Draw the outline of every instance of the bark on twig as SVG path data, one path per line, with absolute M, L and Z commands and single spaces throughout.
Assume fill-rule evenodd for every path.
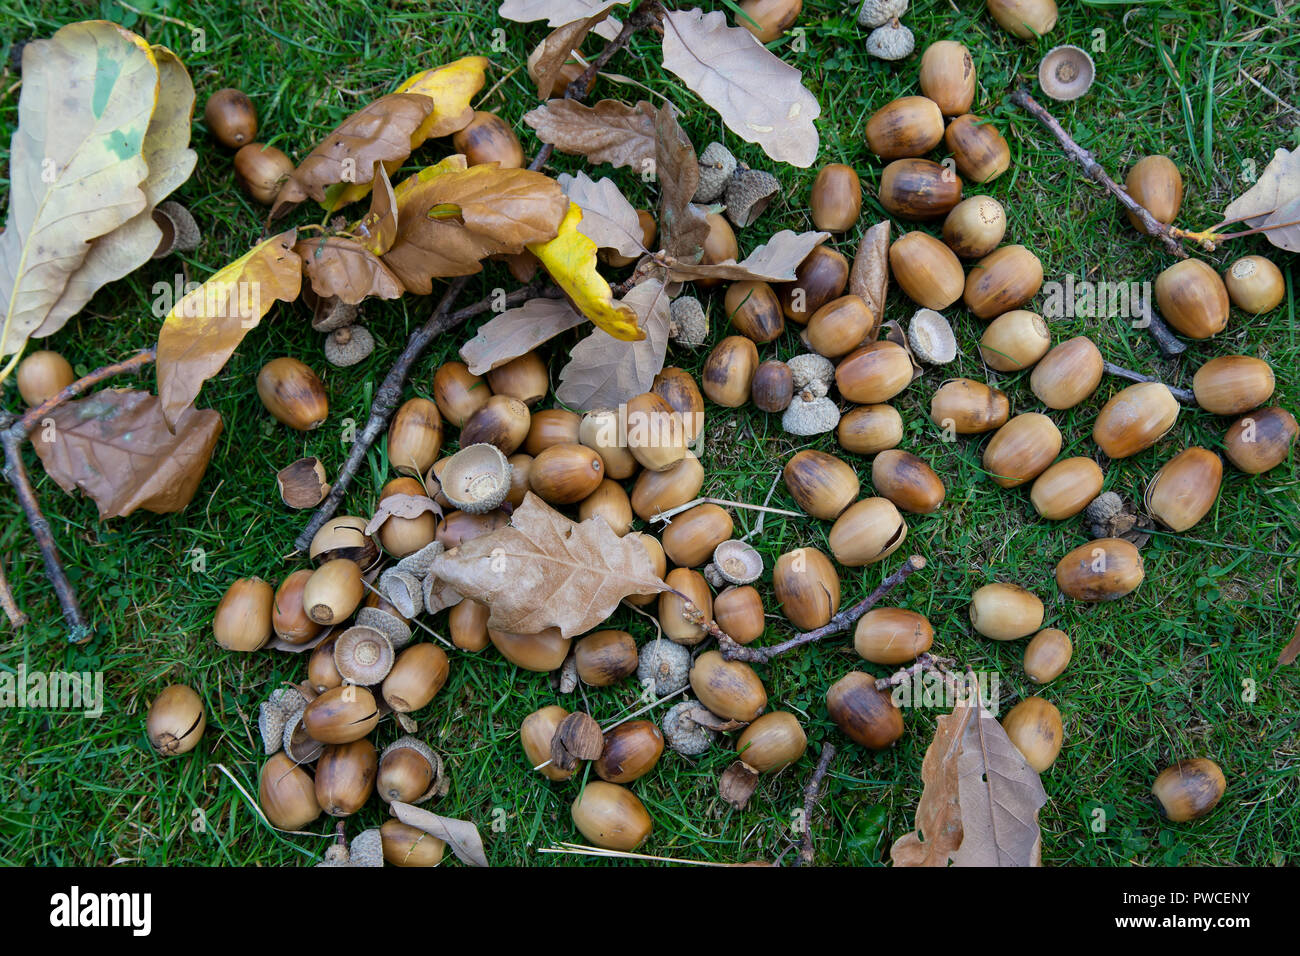
M 27 617 L 17 606 L 4 569 L 3 561 L 0 559 L 0 603 L 8 619 L 15 630 L 22 628 L 27 622 Z
M 1133 371 L 1110 362 L 1104 362 L 1103 368 L 1106 373 L 1125 380 L 1136 383 L 1161 383 L 1159 378 Z M 1190 405 L 1196 404 L 1194 394 L 1189 390 L 1166 385 L 1169 390 L 1176 400 L 1183 404 Z
M 837 750 L 833 744 L 828 743 L 823 746 L 817 767 L 804 790 L 804 807 L 802 843 L 797 865 L 812 865 L 814 858 L 814 847 L 811 820 L 819 799 L 821 786 Z

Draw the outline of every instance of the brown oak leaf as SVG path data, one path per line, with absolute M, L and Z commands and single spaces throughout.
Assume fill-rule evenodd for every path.
M 607 9 L 585 19 L 580 19 L 556 28 L 543 42 L 537 59 L 531 68 L 537 77 L 538 97 L 544 101 L 549 99 L 554 91 L 562 69 L 573 59 L 573 55 L 596 25 L 608 17 Z
M 641 101 L 631 106 L 612 100 L 601 100 L 591 107 L 569 99 L 553 99 L 524 115 L 524 122 L 533 128 L 541 142 L 552 144 L 560 153 L 584 156 L 591 164 L 608 163 L 615 167 L 629 167 L 638 172 L 646 171 L 655 158 L 655 109 L 649 102 Z
M 546 19 L 549 27 L 559 27 L 575 21 L 606 13 L 611 8 L 625 3 L 629 0 L 503 0 L 497 14 L 503 18 L 517 22 L 531 22 Z
M 337 297 L 341 302 L 354 305 L 371 296 L 384 299 L 397 299 L 406 291 L 402 283 L 376 255 L 357 241 L 340 236 L 333 236 L 300 240 L 293 250 L 303 259 L 303 267 L 314 292 L 321 298 Z
M 621 301 L 635 311 L 644 337 L 636 342 L 617 339 L 600 329 L 595 329 L 571 350 L 570 360 L 561 371 L 555 397 L 575 409 L 615 408 L 635 396 L 649 391 L 655 377 L 664 365 L 669 334 L 670 302 L 662 281 L 650 279 L 635 286 Z
M 830 237 L 826 232 L 795 233 L 786 229 L 773 235 L 767 243 L 756 248 L 742 261 L 729 260 L 715 264 L 686 263 L 680 262 L 673 263 L 670 270 L 672 278 L 679 280 L 699 278 L 718 278 L 730 281 L 751 281 L 784 282 L 794 280 L 798 266 L 815 247 Z
M 888 253 L 890 242 L 891 223 L 886 220 L 875 224 L 865 231 L 854 259 L 850 275 L 850 292 L 863 298 L 867 303 L 875 319 L 875 326 L 865 335 L 864 341 L 875 340 L 883 317 L 889 281 L 889 270 Z
M 710 230 L 705 209 L 691 203 L 698 186 L 700 175 L 696 151 L 678 122 L 675 108 L 665 103 L 657 113 L 655 121 L 656 143 L 655 173 L 660 190 L 658 211 L 659 219 L 660 243 L 668 255 L 685 262 L 698 262 L 702 256 L 704 243 Z
M 461 861 L 471 866 L 485 867 L 489 865 L 480 835 L 473 822 L 440 816 L 429 811 L 400 801 L 393 801 L 390 805 L 390 810 L 399 821 L 444 841 Z
M 474 337 L 461 347 L 460 355 L 473 375 L 481 375 L 528 352 L 559 334 L 584 322 L 585 318 L 564 298 L 533 298 L 520 306 L 497 315 L 481 326 Z

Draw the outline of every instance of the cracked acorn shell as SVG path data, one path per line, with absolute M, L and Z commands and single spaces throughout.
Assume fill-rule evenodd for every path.
M 381 695 L 389 707 L 396 713 L 410 713 L 421 709 L 429 704 L 445 684 L 449 669 L 449 662 L 446 654 L 441 647 L 431 643 L 416 643 L 401 651 L 381 687 Z
M 1100 383 L 1104 370 L 1104 361 L 1095 344 L 1085 336 L 1076 336 L 1053 347 L 1035 366 L 1030 377 L 1031 391 L 1049 408 L 1061 410 L 1076 406 L 1092 395 Z
M 708 561 L 717 546 L 730 538 L 734 529 L 733 519 L 727 510 L 717 504 L 705 503 L 696 506 L 674 517 L 659 536 L 667 558 L 680 567 L 696 567 L 704 565 Z
M 1088 457 L 1071 457 L 1055 463 L 1040 474 L 1035 480 L 1030 491 L 1031 504 L 1040 516 L 1049 520 L 1063 520 L 1083 511 L 1101 492 L 1104 481 L 1104 475 L 1099 465 Z
M 1224 453 L 1235 467 L 1248 474 L 1259 474 L 1270 470 L 1285 461 L 1300 429 L 1294 416 L 1286 410 L 1275 406 L 1254 411 L 1233 423 L 1226 432 L 1224 439 Z
M 865 132 L 868 148 L 883 160 L 891 160 L 923 156 L 939 144 L 944 134 L 943 116 L 938 104 L 926 96 L 911 95 L 896 99 L 879 108 L 867 121 Z
M 573 650 L 578 677 L 586 684 L 595 687 L 605 687 L 616 683 L 636 671 L 638 663 L 637 646 L 631 634 L 624 630 L 595 630 L 576 641 Z
M 848 260 L 843 254 L 820 244 L 812 250 L 796 268 L 794 281 L 775 286 L 785 318 L 800 324 L 806 324 L 809 317 L 825 304 L 843 294 L 847 286 L 850 269 Z
M 1130 170 L 1125 181 L 1125 190 L 1138 204 L 1142 206 L 1159 222 L 1170 225 L 1177 216 L 1183 199 L 1183 180 L 1177 167 L 1168 157 L 1161 155 L 1151 155 L 1140 159 Z M 1149 233 L 1135 212 L 1125 209 L 1130 225 L 1143 234 Z
M 800 758 L 806 750 L 807 737 L 797 718 L 789 712 L 773 711 L 758 717 L 737 738 L 735 748 L 740 759 L 753 770 L 759 773 L 770 773 L 779 771 Z
M 747 585 L 727 587 L 713 599 L 713 618 L 720 628 L 738 644 L 748 644 L 762 635 L 765 629 L 764 610 L 761 595 L 754 587 Z
M 630 531 L 634 517 L 628 494 L 619 483 L 607 478 L 600 482 L 596 489 L 579 503 L 578 515 L 579 521 L 585 521 L 598 516 L 603 518 L 617 536 L 622 537 Z
M 366 686 L 374 685 L 382 682 L 392 669 L 395 655 L 391 641 L 379 631 L 366 626 L 353 626 L 344 631 L 335 641 L 334 653 L 336 669 L 346 682 Z
M 365 686 L 345 685 L 328 689 L 306 705 L 302 718 L 303 727 L 313 739 L 325 744 L 348 743 L 366 736 L 378 725 L 379 715 L 373 694 Z
M 1072 657 L 1072 644 L 1068 636 L 1063 631 L 1053 628 L 1046 628 L 1038 632 L 1026 645 L 1023 660 L 1023 667 L 1027 676 L 1032 682 L 1041 684 L 1050 682 L 1060 675 L 1065 669 Z
M 859 671 L 851 671 L 830 686 L 826 695 L 827 708 L 830 716 L 843 733 L 859 745 L 875 750 L 884 749 L 898 740 L 904 732 L 902 713 L 893 702 L 889 693 L 876 689 L 874 677 Z
M 532 491 L 549 504 L 555 505 L 572 504 L 583 500 L 593 493 L 605 478 L 603 463 L 597 452 L 581 444 L 568 443 L 549 446 L 535 456 L 529 470 L 529 481 Z
M 991 16 L 1004 30 L 1022 40 L 1032 40 L 1036 37 L 1043 36 L 1050 32 L 1057 22 L 1058 10 L 1055 0 L 986 0 L 986 6 Z
M 954 207 L 945 218 L 942 230 L 943 242 L 958 256 L 964 258 L 981 258 L 991 253 L 998 247 L 1005 235 L 1007 224 L 1006 213 L 1000 202 L 986 195 L 976 195 L 963 200 Z
M 551 741 L 559 725 L 570 714 L 566 709 L 558 705 L 550 705 L 535 711 L 524 718 L 520 730 L 520 741 L 530 767 L 536 768 L 543 763 L 547 764 L 537 771 L 551 781 L 563 781 L 572 776 L 576 769 L 566 770 L 551 762 Z
M 1245 312 L 1257 315 L 1271 311 L 1279 305 L 1285 296 L 1286 286 L 1285 280 L 1279 268 L 1270 260 L 1258 255 L 1249 255 L 1236 260 L 1223 275 L 1224 283 L 1232 303 Z
M 828 535 L 828 543 L 836 561 L 848 567 L 857 567 L 875 563 L 887 557 L 899 548 L 908 535 L 906 523 L 893 502 L 883 497 L 870 497 L 861 500 L 849 507 L 835 522 Z
M 535 672 L 551 672 L 561 667 L 570 650 L 569 641 L 562 636 L 559 628 L 553 627 L 537 634 L 526 635 L 502 631 L 488 627 L 488 636 L 494 646 L 509 662 L 524 670 Z
M 1144 577 L 1143 560 L 1137 548 L 1125 539 L 1103 538 L 1082 545 L 1068 553 L 1058 564 L 1055 575 L 1059 589 L 1067 596 L 1076 600 L 1093 603 L 1114 600 L 1129 594 L 1140 585 Z
M 575 825 L 585 838 L 595 846 L 618 851 L 633 851 L 651 835 L 653 822 L 639 799 L 629 790 L 619 785 L 600 780 L 587 782 L 571 806 L 571 816 Z
M 462 428 L 487 402 L 492 396 L 492 390 L 483 378 L 472 374 L 464 362 L 452 361 L 439 366 L 433 377 L 433 397 L 443 418 L 458 428 Z
M 341 515 L 327 521 L 315 535 L 309 547 L 309 558 L 318 565 L 337 558 L 346 558 L 355 562 L 360 568 L 369 569 L 380 557 L 379 547 L 374 538 L 365 534 L 366 520 L 358 516 Z
M 825 520 L 835 520 L 856 500 L 860 490 L 860 482 L 854 469 L 841 459 L 821 451 L 806 449 L 793 455 L 782 469 L 784 482 L 793 499 L 808 515 Z
M 859 404 L 879 404 L 887 401 L 900 393 L 911 383 L 913 368 L 907 352 L 896 343 L 886 340 L 879 340 L 867 344 L 844 357 L 835 368 L 835 382 L 843 399 Z
M 827 624 L 840 606 L 840 581 L 832 562 L 819 550 L 806 546 L 786 553 L 778 558 L 773 570 L 773 587 L 776 599 L 787 619 L 802 630 L 810 630 Z
M 808 344 L 815 352 L 833 360 L 841 357 L 859 346 L 875 324 L 875 319 L 869 306 L 861 296 L 849 294 L 826 303 L 809 318 L 804 336 Z
M 695 661 L 690 672 L 690 684 L 697 699 L 711 712 L 725 720 L 754 721 L 766 708 L 767 694 L 756 672 L 746 662 L 726 661 L 717 650 L 702 653 Z
M 311 368 L 295 358 L 284 356 L 267 362 L 259 371 L 256 382 L 256 390 L 264 406 L 276 420 L 298 431 L 310 431 L 319 427 L 328 417 L 328 403 L 323 384 Z
M 1160 468 L 1148 485 L 1144 497 L 1144 506 L 1147 513 L 1175 532 L 1185 531 L 1201 520 L 1213 506 L 1218 494 L 1222 478 L 1223 465 L 1218 455 L 1202 447 L 1192 446 L 1181 452 Z
M 1163 770 L 1157 777 L 1151 790 L 1165 818 L 1172 822 L 1185 822 L 1197 819 L 1210 813 L 1222 798 L 1226 785 L 1224 774 L 1217 764 L 1206 758 L 1185 759 Z
M 1017 308 L 1031 300 L 1043 284 L 1043 270 L 1040 260 L 1023 245 L 1009 245 L 1001 247 L 978 261 L 972 268 L 966 280 L 963 299 L 970 310 L 978 317 L 986 320 Z
M 810 210 L 815 228 L 827 232 L 843 232 L 851 228 L 857 221 L 860 215 L 862 198 L 861 185 L 858 175 L 852 167 L 844 164 L 828 164 L 820 170 L 813 184 L 810 197 Z
M 146 731 L 150 741 L 157 752 L 164 756 L 173 756 L 189 752 L 200 742 L 206 727 L 206 719 L 202 700 L 194 690 L 186 685 L 175 684 L 164 688 L 151 703 L 146 720 Z
M 654 514 L 674 508 L 694 499 L 702 488 L 705 476 L 703 466 L 691 451 L 687 450 L 682 460 L 664 471 L 644 470 L 637 478 L 633 486 L 631 501 L 633 510 L 642 520 L 649 520 Z
M 532 419 L 527 405 L 515 398 L 492 395 L 462 428 L 460 439 L 462 445 L 484 442 L 495 445 L 506 455 L 512 454 L 521 447 L 529 432 Z
M 657 373 L 652 381 L 651 392 L 659 396 L 681 416 L 685 429 L 686 442 L 694 442 L 703 429 L 705 414 L 704 399 L 697 384 L 689 372 L 674 366 L 666 366 Z
M 889 254 L 891 272 L 901 288 L 918 305 L 937 311 L 947 308 L 962 297 L 966 282 L 961 263 L 953 251 L 937 239 L 924 232 L 915 231 L 905 234 L 891 244 Z
M 963 378 L 946 381 L 935 392 L 931 399 L 930 416 L 933 423 L 943 429 L 952 428 L 956 434 L 976 434 L 1000 428 L 1009 420 L 1009 401 L 1004 393 L 983 383 Z
M 360 739 L 344 744 L 331 745 L 324 748 L 316 764 L 314 783 L 315 796 L 320 807 L 329 815 L 335 817 L 346 817 L 360 810 L 373 791 L 378 764 L 378 756 L 373 744 L 368 739 Z
M 1189 258 L 1180 261 L 1161 272 L 1155 281 L 1154 288 L 1160 313 L 1175 330 L 1193 340 L 1210 338 L 1225 328 L 1229 317 L 1230 303 L 1227 288 L 1217 272 L 1202 260 Z
M 75 381 L 76 376 L 70 364 L 62 355 L 54 351 L 42 350 L 33 352 L 21 361 L 17 368 L 15 376 L 20 395 L 27 406 L 34 407 L 53 397 Z
M 513 397 L 531 407 L 545 397 L 549 391 L 549 376 L 545 362 L 535 351 L 530 351 L 488 371 L 486 378 L 492 393 Z
M 743 336 L 729 336 L 722 339 L 710 353 L 704 365 L 701 376 L 701 384 L 704 394 L 715 403 L 724 407 L 735 408 L 743 406 L 749 398 L 753 377 L 759 363 L 757 347 L 751 339 Z
M 379 828 L 384 861 L 391 865 L 401 867 L 431 867 L 439 865 L 443 858 L 446 846 L 444 841 L 425 832 L 394 819 L 388 819 Z
M 639 464 L 651 472 L 667 471 L 682 461 L 688 453 L 687 446 L 686 427 L 681 415 L 661 396 L 653 392 L 647 392 L 629 399 L 626 404 L 626 441 L 628 449 Z M 533 465 L 535 473 L 540 461 L 540 457 Z
M 653 769 L 661 757 L 664 747 L 664 739 L 660 730 L 653 722 L 645 720 L 634 720 L 618 725 L 604 734 L 604 748 L 600 756 L 593 764 L 593 769 L 602 780 L 617 784 L 626 784 L 640 778 Z
M 413 737 L 405 736 L 387 746 L 380 757 L 376 781 L 376 791 L 385 803 L 400 802 L 414 804 L 422 803 L 433 797 L 439 788 L 442 766 L 441 758 L 424 742 Z
M 639 469 L 639 464 L 626 446 L 618 412 L 611 409 L 591 410 L 582 416 L 579 428 L 579 442 L 600 454 L 608 478 L 621 481 L 631 477 Z
M 1046 323 L 1039 314 L 1025 310 L 1013 310 L 1000 316 L 988 325 L 980 341 L 979 351 L 986 364 L 997 371 L 1010 372 L 1020 371 L 1037 363 L 1047 352 L 1051 345 L 1051 336 Z
M 736 281 L 728 286 L 724 299 L 724 308 L 732 324 L 738 332 L 760 344 L 770 342 L 779 337 L 784 330 L 784 317 L 777 294 L 768 283 L 759 281 Z
M 1044 605 L 1036 595 L 1021 586 L 1006 582 L 992 582 L 977 589 L 972 596 L 969 615 L 973 627 L 980 634 L 993 640 L 1006 641 L 1019 639 L 1035 632 L 1041 628 L 1044 615 Z
M 896 449 L 890 449 L 879 453 L 872 462 L 872 483 L 878 494 L 903 510 L 918 514 L 927 514 L 936 511 L 941 507 L 946 496 L 946 490 L 942 481 L 929 465 L 920 457 L 908 452 Z
M 1274 373 L 1268 363 L 1254 357 L 1242 355 L 1226 355 L 1214 358 L 1204 364 L 1194 375 L 1192 386 L 1197 403 L 1205 410 L 1217 415 L 1234 415 L 1262 406 L 1273 394 L 1275 383 Z
M 476 514 L 488 512 L 498 508 L 506 498 L 511 488 L 511 467 L 505 455 L 494 445 L 480 443 L 465 447 L 447 459 L 438 475 L 441 492 L 453 506 L 463 511 Z
M 1051 767 L 1059 753 L 1063 738 L 1063 727 L 1059 712 L 1055 706 L 1041 697 L 1031 696 L 1023 700 L 1009 711 L 1001 722 L 1004 731 L 1032 768 L 1041 774 Z
M 1113 459 L 1129 457 L 1152 446 L 1172 428 L 1179 414 L 1179 405 L 1167 386 L 1157 382 L 1147 382 L 1129 386 L 1111 398 L 1101 410 L 1094 425 L 1093 439 L 1106 455 Z
M 528 431 L 522 450 L 529 455 L 536 456 L 549 447 L 561 444 L 574 444 L 579 442 L 580 418 L 577 414 L 566 409 L 553 408 L 532 412 Z
M 881 205 L 891 214 L 908 220 L 928 220 L 943 217 L 961 200 L 962 182 L 955 172 L 930 160 L 918 158 L 904 158 L 889 163 L 882 172 L 878 195 Z
M 280 752 L 271 756 L 263 766 L 259 778 L 259 804 L 263 812 L 272 825 L 283 830 L 297 830 L 317 819 L 322 811 L 316 798 L 314 783 L 311 776 L 284 753 Z
M 911 661 L 929 649 L 933 642 L 933 629 L 928 619 L 918 612 L 894 607 L 876 607 L 864 614 L 857 623 L 854 634 L 854 647 L 859 656 L 870 662 L 887 666 L 901 665 Z
M 1023 413 L 1011 419 L 994 434 L 986 446 L 983 455 L 983 466 L 997 484 L 1004 488 L 1013 488 L 1033 480 L 1051 465 L 1062 447 L 1062 437 L 1058 428 L 1048 416 L 1038 413 Z
M 676 643 L 691 646 L 701 643 L 708 634 L 703 628 L 686 620 L 683 615 L 684 601 L 671 591 L 665 591 L 658 595 L 658 616 L 663 636 Z M 707 620 L 712 617 L 712 595 L 706 580 L 701 573 L 688 568 L 675 568 L 662 579 L 668 586 L 683 595 L 702 612 Z
M 213 632 L 216 642 L 226 650 L 246 652 L 257 651 L 269 641 L 273 630 L 273 616 L 274 594 L 270 584 L 257 577 L 236 579 L 227 590 L 217 606 L 213 620 Z
M 999 177 L 1010 167 L 1009 144 L 990 120 L 971 114 L 965 114 L 955 118 L 949 123 L 944 135 L 944 141 L 956 161 L 958 172 L 965 178 L 977 183 L 987 183 Z
M 842 416 L 836 432 L 837 441 L 844 450 L 861 455 L 871 455 L 898 445 L 903 438 L 903 424 L 901 416 L 893 406 L 887 404 L 857 405 Z
M 965 46 L 955 41 L 944 40 L 932 43 L 926 47 L 921 57 L 919 73 L 919 85 L 923 94 L 937 105 L 944 116 L 956 116 L 967 113 L 974 99 L 976 76 L 971 54 Z

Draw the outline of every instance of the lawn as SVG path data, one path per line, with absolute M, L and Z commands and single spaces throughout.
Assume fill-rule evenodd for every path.
M 69 647 L 34 544 L 11 493 L 0 493 L 0 557 L 31 622 L 24 631 L 0 630 L 0 668 L 105 672 L 105 713 L 100 717 L 11 709 L 0 720 L 0 861 L 13 864 L 309 864 L 326 841 L 281 835 L 262 823 L 248 801 L 262 761 L 256 709 L 273 687 L 303 678 L 305 659 L 276 653 L 226 654 L 211 640 L 211 612 L 233 578 L 255 574 L 274 582 L 306 561 L 289 555 L 306 515 L 288 511 L 276 496 L 275 470 L 307 454 L 336 470 L 346 457 L 345 424 L 364 421 L 374 389 L 435 300 L 412 297 L 364 306 L 379 348 L 354 369 L 330 368 L 301 306 L 278 304 L 199 399 L 222 413 L 226 427 L 198 496 L 184 514 L 99 521 L 92 502 L 68 497 L 27 457 L 69 573 L 98 632 L 91 643 Z M 939 513 L 909 517 L 909 542 L 890 561 L 841 574 L 846 605 L 872 589 L 910 551 L 929 561 L 897 596 L 934 623 L 936 651 L 1000 676 L 1003 710 L 1038 690 L 1022 674 L 1023 642 L 993 643 L 973 633 L 967 615 L 971 592 L 992 579 L 1020 582 L 1045 598 L 1048 623 L 1072 635 L 1076 656 L 1063 676 L 1040 690 L 1063 714 L 1066 745 L 1044 778 L 1043 859 L 1049 865 L 1295 864 L 1300 861 L 1300 674 L 1274 665 L 1296 622 L 1300 468 L 1295 458 L 1256 478 L 1229 468 L 1211 513 L 1186 534 L 1157 533 L 1143 550 L 1148 578 L 1136 593 L 1110 605 L 1067 601 L 1051 579 L 1058 559 L 1089 538 L 1079 518 L 1051 524 L 1036 517 L 1025 489 L 1002 491 L 980 469 L 983 435 L 946 443 L 928 418 L 929 397 L 940 382 L 956 375 L 997 382 L 1017 411 L 1040 410 L 1027 376 L 986 372 L 974 347 L 984 325 L 958 306 L 948 311 L 960 344 L 955 364 L 928 372 L 894 401 L 907 426 L 903 446 L 930 461 L 949 492 Z M 1180 224 L 1205 229 L 1279 147 L 1300 146 L 1300 30 L 1283 3 L 1066 4 L 1050 37 L 1024 44 L 1003 33 L 976 2 L 921 3 L 904 17 L 919 44 L 957 38 L 972 50 L 979 78 L 974 112 L 994 118 L 1012 145 L 1012 169 L 986 190 L 1008 208 L 1008 237 L 1041 257 L 1048 280 L 1152 281 L 1173 257 L 1132 230 L 1112 197 L 1083 177 L 1044 129 L 1005 98 L 1018 79 L 1032 84 L 1041 53 L 1067 41 L 1092 49 L 1099 78 L 1087 98 L 1052 110 L 1117 178 L 1144 154 L 1165 153 L 1181 168 L 1187 189 Z M 506 23 L 482 0 L 440 3 L 283 0 L 189 4 L 10 0 L 6 14 L 0 106 L 0 169 L 6 169 L 19 85 L 9 48 L 91 14 L 118 21 L 185 58 L 202 103 L 216 88 L 239 86 L 258 104 L 262 140 L 300 159 L 344 117 L 413 72 L 475 52 L 490 55 L 494 66 L 478 106 L 516 122 L 526 154 L 540 145 L 518 118 L 536 103 L 523 62 L 546 28 Z M 656 821 L 646 852 L 698 860 L 774 859 L 789 847 L 795 812 L 823 741 L 839 747 L 814 824 L 820 863 L 875 865 L 913 824 L 923 755 L 939 711 L 908 711 L 904 739 L 880 754 L 849 743 L 826 716 L 825 688 L 850 668 L 887 673 L 858 659 L 845 637 L 760 667 L 772 707 L 798 713 L 811 743 L 801 761 L 763 783 L 747 811 L 733 811 L 717 797 L 716 778 L 733 757 L 725 747 L 691 759 L 670 753 L 634 787 Z M 538 850 L 579 836 L 568 815 L 577 784 L 550 784 L 528 769 L 517 738 L 521 718 L 558 698 L 545 676 L 519 672 L 493 651 L 453 655 L 450 683 L 420 717 L 420 734 L 447 757 L 453 787 L 435 811 L 478 822 L 494 865 L 583 862 Z M 200 111 L 194 128 L 199 167 L 177 195 L 196 215 L 205 239 L 193 253 L 156 261 L 104 290 L 49 344 L 84 372 L 155 342 L 154 283 L 208 276 L 259 238 L 265 213 L 235 188 L 230 154 L 207 136 Z M 799 21 L 806 46 L 782 38 L 772 48 L 800 69 L 821 104 L 819 162 L 851 163 L 864 179 L 863 227 L 884 217 L 874 195 L 882 164 L 864 146 L 865 120 L 889 99 L 917 91 L 917 54 L 895 65 L 868 58 L 850 3 L 809 0 Z M 1206 257 L 1218 270 L 1243 253 L 1269 254 L 1289 276 L 1281 307 L 1257 318 L 1234 311 L 1227 331 L 1171 362 L 1123 318 L 1054 320 L 1053 341 L 1087 333 L 1110 360 L 1185 387 L 1201 362 L 1217 354 L 1259 354 L 1277 373 L 1276 405 L 1300 410 L 1294 259 L 1255 236 Z M 722 137 L 743 161 L 781 177 L 785 191 L 759 222 L 737 234 L 748 250 L 779 229 L 812 229 L 806 201 L 815 171 L 774 166 L 660 67 L 654 38 L 640 35 L 610 66 L 678 104 L 697 150 Z M 805 443 L 783 434 L 777 415 L 708 406 L 705 494 L 760 504 L 784 462 L 801 446 L 838 452 L 833 434 Z M 256 370 L 276 355 L 295 355 L 321 372 L 330 395 L 330 422 L 305 436 L 274 423 L 254 394 Z M 1154 774 L 1177 758 L 1212 757 L 1228 776 L 1227 794 L 1211 816 L 1191 824 L 1164 824 L 1148 796 Z M 173 681 L 194 685 L 208 705 L 208 733 L 190 756 L 164 760 L 150 751 L 142 720 L 152 696 Z M 1154 470 L 1188 444 L 1220 449 L 1227 421 L 1192 407 L 1152 450 L 1105 466 L 1107 487 L 1137 501 Z M 826 549 L 827 522 L 771 517 L 755 540 L 770 566 L 779 554 L 804 544 Z M 1108 379 L 1084 405 L 1052 415 L 1066 439 L 1062 455 L 1100 455 L 1089 436 L 1098 408 L 1124 384 Z M 580 691 L 567 703 L 604 721 L 638 706 L 636 685 Z M 472 326 L 439 339 L 417 367 L 407 394 L 428 396 L 433 371 L 472 334 Z M 370 515 L 387 465 L 377 447 L 345 510 Z M 512 280 L 495 265 L 469 283 L 467 303 Z M 672 347 L 668 361 L 698 374 L 707 351 Z M 626 169 L 612 174 L 637 206 L 654 198 Z M 786 358 L 803 351 L 791 326 L 762 356 Z M 609 624 L 652 638 L 649 620 L 620 610 Z M 892 289 L 885 319 L 907 320 L 915 306 Z M 601 80 L 597 94 L 633 101 L 645 91 Z M 347 827 L 376 826 L 386 814 L 374 799 Z M 720 293 L 711 293 L 712 342 L 726 333 Z M 576 334 L 549 346 L 554 379 Z M 445 142 L 424 147 L 405 172 L 442 157 Z M 574 157 L 555 157 L 551 174 L 583 168 Z M 870 461 L 845 453 L 869 489 Z M 753 526 L 754 512 L 736 511 L 738 535 Z M 851 258 L 857 230 L 833 243 Z M 6 409 L 20 405 L 11 384 L 0 396 Z M 764 642 L 789 631 L 777 615 Z M 780 484 L 771 504 L 795 507 Z M 401 732 L 386 720 L 382 743 Z

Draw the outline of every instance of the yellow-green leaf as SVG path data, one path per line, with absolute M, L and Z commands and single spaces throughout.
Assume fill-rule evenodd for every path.
M 557 284 L 569 297 L 578 309 L 598 327 L 615 338 L 625 341 L 637 341 L 645 338 L 645 332 L 639 328 L 635 311 L 628 306 L 615 302 L 609 285 L 596 269 L 597 245 L 577 229 L 582 217 L 581 207 L 571 204 L 555 238 L 547 242 L 529 244 L 528 248 L 542 263 Z

